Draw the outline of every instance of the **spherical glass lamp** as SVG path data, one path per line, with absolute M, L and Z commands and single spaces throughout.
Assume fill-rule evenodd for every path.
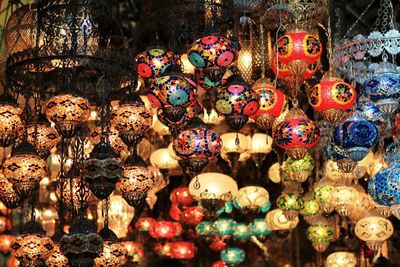
M 36 150 L 31 143 L 25 141 L 19 144 L 14 150 L 11 157 L 5 160 L 3 164 L 3 172 L 6 178 L 11 182 L 16 193 L 23 199 L 31 197 L 36 191 L 39 187 L 39 183 L 47 174 L 47 166 L 46 161 L 37 154 Z
M 168 148 L 161 148 L 156 150 L 151 154 L 150 159 L 150 163 L 154 166 L 162 170 L 168 170 L 173 169 L 179 167 L 178 161 L 171 156 Z
M 190 194 L 189 188 L 187 187 L 177 187 L 179 188 L 175 188 L 170 194 L 170 199 L 171 203 L 175 203 L 184 206 L 191 206 L 189 205 L 193 204 L 194 200 Z
M 9 94 L 5 93 L 0 96 L 0 146 L 4 148 L 9 146 L 15 142 L 19 135 L 23 132 L 24 128 L 24 124 L 20 116 L 22 114 L 22 110 L 18 106 L 16 101 Z
M 229 247 L 222 251 L 221 252 L 220 256 L 222 261 L 226 263 L 228 265 L 234 265 L 232 266 L 238 265 L 244 262 L 246 255 L 244 250 L 240 248 L 230 247 Z
M 103 238 L 104 243 L 103 244 L 103 250 L 98 257 L 94 259 L 94 267 L 113 266 L 123 266 L 127 261 L 127 257 L 128 251 L 124 244 L 118 241 L 118 238 L 115 233 L 111 230 L 107 228 L 103 228 L 103 229 L 99 231 L 99 235 Z
M 202 221 L 197 225 L 195 229 L 198 236 L 205 239 L 209 239 L 215 236 L 215 230 L 213 227 L 213 223 L 208 221 Z
M 46 267 L 67 267 L 69 266 L 68 259 L 61 253 L 60 248 L 58 244 L 54 244 L 54 249 L 52 253 L 45 263 L 46 265 Z
M 234 201 L 237 206 L 241 209 L 246 211 L 259 212 L 259 211 L 266 212 L 270 206 L 269 198 L 269 194 L 267 190 L 262 187 L 256 186 L 247 186 L 239 189 Z
M 271 234 L 272 231 L 268 226 L 264 218 L 256 218 L 249 226 L 251 233 L 251 234 L 256 236 L 260 241 L 264 241 L 265 240 L 267 235 Z
M 213 227 L 215 230 L 215 234 L 219 236 L 223 239 L 227 239 L 231 237 L 234 234 L 235 230 L 236 223 L 233 219 L 229 218 L 220 218 L 213 223 Z
M 170 66 L 176 64 L 177 58 L 173 52 L 163 48 L 159 47 L 155 48 L 151 48 L 146 50 L 147 51 L 142 52 L 136 56 L 137 65 L 137 69 L 138 73 L 142 78 L 147 79 L 158 77 L 164 73 Z
M 300 182 L 300 183 L 305 182 L 312 173 L 313 169 L 314 169 L 315 163 L 314 159 L 309 155 L 307 154 L 304 158 L 297 160 L 295 160 L 290 157 L 287 159 L 285 167 L 288 174 L 286 178 L 293 181 Z
M 5 177 L 1 171 L 0 174 L 0 201 L 8 208 L 13 209 L 18 207 L 21 202 L 22 201 L 20 196 L 16 193 L 11 182 L 6 178 Z
M 276 202 L 278 207 L 282 210 L 283 210 L 284 215 L 289 219 L 287 220 L 292 220 L 298 216 L 299 212 L 304 206 L 304 200 L 301 195 L 300 195 L 296 192 L 291 192 L 289 193 L 284 193 L 278 197 L 277 201 Z
M 180 241 L 182 242 L 173 242 L 171 252 L 171 257 L 176 259 L 185 260 L 194 258 L 196 254 L 197 249 L 194 243 L 192 242 L 184 242 Z
M 299 222 L 299 218 L 298 217 L 292 218 L 294 219 L 289 219 L 286 217 L 281 209 L 276 209 L 267 213 L 265 220 L 267 225 L 270 229 L 274 231 L 285 230 L 289 230 L 293 229 L 297 226 Z
M 331 205 L 330 201 L 329 203 L 330 195 L 332 194 L 332 190 L 335 188 L 333 184 L 329 183 L 325 178 L 323 178 L 315 185 L 314 190 L 315 198 L 318 202 L 322 211 L 326 213 L 331 213 L 334 209 L 335 207 Z
M 306 222 L 311 223 L 311 222 L 320 211 L 320 209 L 318 201 L 314 198 L 312 194 L 308 193 L 309 194 L 304 197 L 304 205 L 302 209 L 301 209 L 299 213 L 303 216 Z
M 28 142 L 34 144 L 36 149 L 38 153 L 41 157 L 46 158 L 49 154 L 51 149 L 55 146 L 60 142 L 61 138 L 57 130 L 53 128 L 50 124 L 45 118 L 39 117 L 38 123 L 29 123 L 26 130 L 28 135 Z
M 334 188 L 329 196 L 328 202 L 333 206 L 340 216 L 348 216 L 352 206 L 353 206 L 355 201 L 359 198 L 359 193 L 355 188 L 346 186 L 338 186 Z
M 139 243 L 131 241 L 125 241 L 121 243 L 127 248 L 127 249 L 129 261 L 135 263 L 140 263 L 143 261 L 144 257 L 144 251 L 143 246 Z
M 329 255 L 326 259 L 326 267 L 356 267 L 358 262 L 358 260 L 355 254 L 350 252 L 338 251 L 340 252 L 334 252 Z
M 122 139 L 119 137 L 119 133 L 117 129 L 113 126 L 112 125 L 107 133 L 109 143 L 113 149 L 117 152 L 122 152 L 123 150 L 127 150 L 127 146 L 123 143 Z M 101 127 L 95 127 L 91 132 L 89 138 L 90 141 L 92 145 L 95 145 L 101 142 Z
M 156 239 L 169 239 L 174 238 L 180 235 L 182 231 L 182 227 L 179 223 L 170 221 L 162 220 L 151 225 L 149 232 L 150 236 Z
M 6 254 L 10 252 L 11 245 L 15 238 L 15 236 L 6 234 L 8 235 L 1 235 L 0 247 L 0 251 Z
M 201 206 L 203 206 L 206 210 L 212 214 L 216 212 L 222 208 L 226 201 L 232 200 L 236 195 L 238 191 L 238 187 L 236 181 L 229 176 L 219 173 L 202 173 L 196 176 L 190 181 L 189 186 L 189 191 L 191 195 L 195 200 L 199 201 Z
M 250 153 L 255 154 L 259 153 L 262 154 L 267 154 L 271 152 L 272 150 L 273 139 L 269 135 L 261 133 L 256 133 L 251 137 L 250 152 Z
M 313 246 L 315 250 L 321 253 L 325 251 L 328 247 L 330 242 L 333 241 L 334 237 L 334 228 L 328 224 L 328 223 L 325 218 L 321 217 L 317 217 L 312 220 L 311 225 L 307 228 L 306 233 L 307 238 L 311 241 Z
M 390 238 L 394 232 L 393 224 L 389 220 L 379 216 L 375 215 L 368 215 L 362 219 L 358 221 L 355 227 L 355 233 L 358 238 L 366 242 L 367 246 L 372 250 L 376 252 L 381 248 L 383 242 Z
M 74 93 L 67 92 L 63 93 L 63 92 L 54 96 L 47 101 L 46 106 L 46 115 L 47 119 L 55 123 L 55 127 L 62 136 L 66 138 L 70 138 L 76 135 L 81 126 L 87 121 L 90 115 L 90 105 L 87 99 Z
M 236 223 L 233 235 L 233 238 L 238 241 L 247 241 L 250 237 L 252 234 L 248 225 L 244 223 Z

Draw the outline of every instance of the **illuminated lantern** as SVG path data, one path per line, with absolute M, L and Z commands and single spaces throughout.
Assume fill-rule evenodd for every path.
M 48 100 L 46 104 L 46 115 L 47 119 L 55 123 L 55 127 L 62 136 L 66 138 L 70 138 L 76 135 L 78 131 L 82 127 L 89 117 L 90 113 L 90 105 L 87 99 L 74 93 L 66 91 L 67 92 L 61 92 Z
M 151 48 L 141 53 L 136 56 L 137 66 L 137 71 L 139 75 L 143 78 L 148 79 L 158 77 L 164 73 L 169 67 L 176 64 L 176 57 L 172 51 L 167 50 L 163 48 Z
M 309 194 L 304 197 L 304 203 L 303 207 L 299 212 L 304 218 L 306 222 L 311 223 L 311 222 L 319 212 L 320 210 L 319 204 L 317 200 L 314 198 L 312 194 Z
M 173 242 L 172 244 L 171 253 L 171 257 L 177 259 L 190 259 L 194 258 L 197 249 L 196 248 L 195 244 L 191 242 Z
M 9 146 L 15 142 L 19 135 L 23 132 L 24 128 L 24 124 L 20 116 L 22 114 L 22 110 L 18 106 L 16 101 L 9 94 L 5 93 L 0 96 L 0 146 L 4 148 Z
M 195 72 L 196 81 L 199 86 L 208 91 L 224 86 L 225 86 L 226 83 L 232 76 L 237 75 L 240 73 L 235 65 L 232 65 L 227 68 L 223 68 L 219 69 L 219 68 L 203 70 L 204 69 L 196 69 Z
M 358 262 L 358 260 L 357 256 L 353 253 L 349 252 L 339 251 L 340 252 L 335 252 L 330 254 L 326 259 L 326 267 L 356 267 Z
M 271 67 L 273 71 L 279 78 L 284 79 L 290 82 L 293 82 L 294 75 L 285 63 L 277 62 L 276 57 L 274 57 L 271 64 Z M 304 79 L 308 79 L 312 77 L 316 72 L 318 67 L 318 62 L 314 62 L 314 63 L 309 64 L 302 74 L 302 75 Z M 275 66 L 279 65 L 279 69 Z
M 195 207 L 188 207 L 183 210 L 181 218 L 182 222 L 183 222 L 189 225 L 196 225 L 201 222 L 204 217 L 204 213 L 201 207 L 197 206 L 193 206 Z
M 222 261 L 226 263 L 228 265 L 238 265 L 244 262 L 246 255 L 244 250 L 240 248 L 230 247 L 228 247 L 228 248 L 222 251 L 221 252 L 220 256 Z
M 144 103 L 138 95 L 134 93 L 129 93 L 123 100 L 119 102 L 119 106 L 115 107 L 112 111 L 111 118 L 111 125 L 115 127 L 119 131 L 119 135 L 122 140 L 127 146 L 132 147 L 136 147 L 138 143 L 142 140 L 144 133 L 152 126 L 153 118 L 148 108 L 146 108 Z
M 323 211 L 326 213 L 331 213 L 334 209 L 334 208 L 329 201 L 333 190 L 335 187 L 331 184 L 325 179 L 323 178 L 316 184 L 314 188 L 315 198 Z
M 368 215 L 357 222 L 354 231 L 357 237 L 363 241 L 365 241 L 368 247 L 376 253 L 381 247 L 383 242 L 390 238 L 394 234 L 394 229 L 392 224 L 389 220 L 379 216 L 373 215 Z
M 138 231 L 143 232 L 148 232 L 152 225 L 156 223 L 156 220 L 150 217 L 142 217 L 138 219 L 135 225 L 135 227 Z
M 149 170 L 147 165 L 145 161 L 139 156 L 135 155 L 130 155 L 127 159 L 123 165 L 123 176 L 117 184 L 117 188 L 122 192 L 123 197 L 130 205 L 134 207 L 144 201 L 147 195 L 147 192 L 154 186 L 155 180 L 153 173 Z
M 313 246 L 315 250 L 321 253 L 325 251 L 328 247 L 330 242 L 333 241 L 334 237 L 334 228 L 328 224 L 328 223 L 325 218 L 321 217 L 312 220 L 311 225 L 307 228 L 306 233 L 307 238 L 311 241 Z
M 274 87 L 270 81 L 262 78 L 255 82 L 252 88 L 258 96 L 259 105 L 259 109 L 253 116 L 254 120 L 261 129 L 267 130 L 271 128 L 275 119 L 281 115 L 285 108 L 286 104 L 286 96 L 279 90 Z
M 355 89 L 351 85 L 344 82 L 343 80 L 336 76 L 336 74 L 330 71 L 325 74 L 321 80 L 320 83 L 311 88 L 308 96 L 308 100 L 312 108 L 320 112 L 325 120 L 331 123 L 339 122 L 342 118 L 346 110 L 350 109 L 354 104 L 357 97 Z
M 212 264 L 212 267 L 228 267 L 224 261 L 220 260 L 215 262 Z
M 6 267 L 18 267 L 20 266 L 20 262 L 13 256 L 11 256 L 7 259 L 7 263 Z
M 229 126 L 233 129 L 237 131 L 241 129 L 247 122 L 249 117 L 255 114 L 259 109 L 259 104 L 257 95 L 250 86 L 243 81 L 240 76 L 236 76 L 236 78 L 231 80 L 226 86 L 218 90 L 214 102 L 215 108 L 218 114 L 226 117 L 226 121 Z
M 137 263 L 139 263 L 143 261 L 144 257 L 144 251 L 143 246 L 139 243 L 131 241 L 125 241 L 121 243 L 126 247 L 127 251 L 127 254 L 130 260 L 130 262 Z
M 178 206 L 177 204 L 171 203 L 171 207 L 169 211 L 169 214 L 172 219 L 176 221 L 180 221 L 182 216 L 182 212 Z
M 94 267 L 113 266 L 117 267 L 122 266 L 127 262 L 127 257 L 128 251 L 124 244 L 118 241 L 118 237 L 116 236 L 114 232 L 107 228 L 103 228 L 99 233 L 99 234 L 104 240 L 103 250 L 98 257 L 94 259 L 95 264 Z
M 300 218 L 296 217 L 290 219 L 286 217 L 281 209 L 275 209 L 267 213 L 265 220 L 266 223 L 268 228 L 274 231 L 286 230 L 290 230 L 295 228 L 298 224 L 299 223 L 299 219 Z
M 55 244 L 54 247 L 54 249 L 52 253 L 45 263 L 46 265 L 46 267 L 67 267 L 69 266 L 68 261 L 68 259 L 62 254 L 60 250 L 59 245 Z
M 35 148 L 30 143 L 25 141 L 21 143 L 14 149 L 11 157 L 6 159 L 3 164 L 3 172 L 6 178 L 11 182 L 16 193 L 23 199 L 29 198 L 36 192 L 39 187 L 39 183 L 43 178 L 47 176 L 47 165 L 45 160 L 40 157 L 37 153 Z
M 122 140 L 119 136 L 119 133 L 117 129 L 113 126 L 112 125 L 107 133 L 109 143 L 113 149 L 117 152 L 120 152 L 127 149 L 126 145 L 124 144 Z M 95 127 L 91 132 L 89 138 L 90 142 L 94 145 L 98 144 L 101 140 L 101 127 Z
M 33 143 L 39 155 L 44 158 L 47 158 L 52 148 L 57 145 L 61 138 L 59 134 L 50 124 L 45 118 L 39 117 L 38 123 L 31 123 L 27 125 L 28 142 Z
M 282 148 L 286 150 L 289 156 L 295 160 L 299 159 L 304 158 L 307 153 L 307 149 L 315 146 L 320 139 L 320 131 L 317 125 L 305 115 L 303 111 L 297 108 L 292 108 L 289 112 L 285 117 L 284 120 L 274 127 L 273 132 L 273 137 L 275 144 Z
M 268 211 L 270 206 L 269 195 L 268 191 L 262 187 L 256 186 L 247 186 L 239 189 L 238 193 L 234 201 L 236 205 L 240 208 L 248 211 L 259 212 L 259 211 L 266 212 Z
M 227 246 L 227 243 L 220 238 L 219 236 L 215 236 L 212 242 L 209 246 L 210 249 L 214 251 L 220 251 L 224 250 Z
M 359 197 L 359 193 L 354 187 L 344 186 L 338 186 L 334 187 L 329 196 L 328 201 L 330 205 L 334 207 L 338 214 L 342 216 L 348 216 L 351 209 L 354 204 L 358 198 Z
M 161 256 L 170 257 L 171 257 L 173 243 L 171 242 L 165 242 L 164 244 L 160 243 L 156 243 L 153 248 L 156 253 L 157 254 Z
M 264 218 L 257 218 L 249 225 L 249 229 L 252 235 L 256 236 L 259 240 L 263 241 L 267 238 L 265 237 L 273 232 L 272 231 L 268 226 Z
M 174 222 L 162 220 L 163 221 L 158 221 L 151 225 L 149 229 L 149 235 L 156 239 L 162 238 L 160 239 L 170 239 L 179 236 L 181 233 L 182 229 L 180 224 L 176 222 Z
M 235 226 L 233 236 L 233 238 L 239 241 L 245 241 L 250 238 L 251 234 L 252 234 L 250 230 L 248 225 L 244 223 L 236 223 Z
M 222 147 L 222 141 L 219 135 L 216 131 L 208 129 L 204 123 L 204 122 L 197 118 L 192 121 L 192 122 L 185 130 L 181 131 L 176 139 L 174 139 L 173 148 L 176 154 L 177 155 L 188 162 L 189 169 L 195 172 L 199 173 L 205 168 L 208 163 L 210 159 L 214 158 L 219 155 Z
M 312 173 L 313 170 L 315 165 L 314 160 L 311 156 L 307 154 L 304 158 L 296 160 L 293 160 L 293 159 L 289 157 L 286 162 L 285 166 L 285 170 L 286 170 L 288 174 L 285 178 L 291 181 L 300 182 L 300 183 L 305 182 Z
M 293 192 L 289 193 L 284 193 L 278 197 L 277 202 L 276 200 L 277 205 L 283 212 L 288 219 L 288 220 L 292 220 L 294 218 L 298 216 L 299 212 L 304 206 L 304 200 L 301 195 L 300 195 L 296 192 Z
M 50 238 L 46 236 L 44 231 L 41 225 L 34 221 L 31 221 L 24 225 L 24 229 L 21 234 L 16 237 L 13 242 L 10 250 L 12 255 L 16 258 L 25 266 L 32 266 L 31 263 L 37 263 L 41 260 L 45 261 L 51 255 L 54 248 L 54 243 Z
M 236 59 L 237 55 L 237 48 L 235 44 L 229 39 L 222 36 L 216 35 L 208 35 L 196 40 L 188 50 L 188 57 L 190 62 L 197 68 L 223 67 L 227 67 Z
M 194 201 L 194 200 L 190 194 L 189 189 L 188 187 L 177 187 L 179 188 L 175 188 L 170 194 L 170 200 L 172 203 L 176 203 L 184 206 L 188 206 L 192 204 Z
M 394 65 L 385 61 L 380 63 L 373 76 L 372 76 L 365 82 L 364 89 L 364 94 L 371 100 L 376 103 L 377 107 L 389 116 L 394 114 L 398 109 L 400 105 L 398 100 L 400 96 L 400 75 L 397 70 L 397 66 Z
M 215 234 L 215 230 L 213 227 L 213 223 L 208 221 L 202 221 L 197 225 L 195 229 L 197 234 L 199 237 L 207 239 L 214 236 Z
M 13 209 L 17 207 L 18 207 L 21 202 L 21 198 L 20 197 L 15 191 L 11 182 L 6 178 L 5 177 L 1 171 L 0 174 L 0 199 L 3 204 L 8 208 Z
M 232 219 L 228 218 L 220 218 L 213 223 L 213 227 L 215 230 L 215 234 L 219 235 L 222 239 L 227 239 L 233 235 L 235 231 L 236 222 Z
M 9 253 L 11 246 L 15 238 L 15 236 L 9 235 L 1 235 L 0 238 L 0 251 L 6 254 Z

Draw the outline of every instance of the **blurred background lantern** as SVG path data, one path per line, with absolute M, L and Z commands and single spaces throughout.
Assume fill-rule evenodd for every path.
M 339 252 L 334 252 L 328 255 L 327 259 L 326 260 L 326 266 L 329 267 L 353 267 L 357 266 L 358 260 L 355 254 L 350 252 L 338 251 Z
M 229 218 L 219 218 L 213 223 L 213 227 L 215 230 L 215 234 L 219 236 L 222 239 L 228 239 L 234 234 L 235 230 L 236 223 L 233 219 Z
M 314 160 L 311 156 L 307 154 L 304 158 L 296 160 L 295 160 L 290 157 L 286 160 L 285 169 L 288 175 L 287 180 L 301 183 L 306 181 L 311 175 L 313 171 L 315 165 L 315 161 Z
M 148 232 L 152 225 L 156 223 L 156 220 L 154 218 L 148 217 L 139 217 L 135 225 L 136 229 L 141 232 Z
M 236 223 L 234 230 L 233 236 L 234 240 L 236 240 L 240 242 L 245 242 L 249 239 L 252 234 L 247 224 L 243 223 Z
M 161 220 L 162 221 L 157 221 L 150 226 L 149 231 L 150 236 L 156 239 L 170 239 L 178 236 L 181 234 L 182 228 L 180 224 L 176 222 Z
M 46 119 L 40 116 L 37 123 L 29 123 L 26 130 L 28 136 L 27 141 L 34 145 L 38 153 L 42 158 L 46 159 L 49 154 L 51 149 L 59 143 L 61 139 L 59 134 L 50 124 Z
M 20 116 L 22 114 L 22 110 L 18 106 L 16 100 L 12 98 L 9 94 L 5 93 L 5 94 L 0 95 L 0 122 L 1 120 L 0 127 L 0 146 L 4 148 L 9 146 L 14 143 L 18 136 L 22 134 L 24 128 L 24 124 Z
M 272 233 L 272 231 L 268 226 L 264 218 L 257 218 L 253 220 L 249 226 L 251 234 L 257 237 L 259 240 L 264 241 L 268 235 Z
M 245 260 L 246 254 L 244 250 L 240 248 L 234 247 L 228 247 L 228 248 L 222 251 L 221 252 L 220 256 L 222 261 L 226 263 L 228 265 L 238 265 L 244 262 Z
M 144 255 L 144 250 L 142 245 L 136 242 L 130 241 L 123 241 L 122 244 L 126 247 L 127 251 L 128 259 L 129 262 L 137 263 L 141 263 L 143 261 Z
M 184 260 L 182 259 L 191 259 L 195 257 L 197 248 L 193 242 L 174 242 L 172 243 L 171 256 L 172 258 Z
M 111 266 L 123 266 L 127 261 L 127 257 L 128 251 L 124 244 L 118 241 L 117 237 L 113 231 L 107 228 L 103 228 L 98 234 L 103 238 L 104 243 L 103 247 L 103 251 L 100 253 L 98 257 L 94 259 L 94 267 Z
M 202 221 L 195 227 L 197 235 L 201 238 L 208 239 L 212 237 L 216 234 L 215 230 L 213 227 L 213 223 L 208 221 Z
M 285 230 L 289 230 L 293 229 L 297 226 L 299 222 L 299 219 L 300 218 L 296 217 L 289 219 L 286 217 L 281 209 L 275 209 L 267 213 L 265 220 L 268 228 L 274 231 Z
M 54 250 L 52 252 L 50 256 L 45 262 L 46 266 L 49 267 L 65 267 L 69 266 L 68 261 L 68 259 L 62 254 L 60 250 L 59 245 L 55 244 L 54 246 Z

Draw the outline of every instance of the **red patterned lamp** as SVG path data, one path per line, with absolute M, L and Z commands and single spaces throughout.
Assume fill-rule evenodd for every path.
M 187 259 L 191 259 L 194 258 L 197 249 L 194 243 L 192 242 L 173 242 L 171 252 L 171 257 L 177 259 L 183 260 Z
M 137 55 L 136 59 L 137 61 L 137 69 L 138 73 L 142 78 L 147 79 L 159 77 L 161 75 L 167 70 L 169 66 L 176 64 L 176 58 L 175 54 L 171 51 L 158 47 L 147 49 L 147 50 Z
M 333 72 L 329 71 L 324 75 L 319 84 L 315 85 L 310 91 L 308 99 L 310 104 L 312 108 L 320 112 L 325 120 L 329 122 L 334 123 L 339 122 L 342 118 L 346 110 L 347 110 L 353 106 L 355 102 L 357 97 L 356 90 L 350 85 L 346 83 L 341 79 Z

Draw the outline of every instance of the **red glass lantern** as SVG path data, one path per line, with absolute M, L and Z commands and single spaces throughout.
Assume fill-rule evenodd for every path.
M 175 188 L 170 194 L 170 200 L 172 203 L 176 203 L 180 205 L 187 206 L 191 205 L 194 201 L 189 192 L 189 188 L 187 187 L 177 187 L 179 188 Z
M 287 64 L 281 62 L 277 62 L 276 58 L 274 58 L 271 63 L 271 67 L 273 71 L 279 78 L 291 81 L 294 77 L 287 65 Z M 306 80 L 310 78 L 316 73 L 318 65 L 318 61 L 313 63 L 309 64 L 302 74 L 304 80 L 305 79 Z M 278 64 L 279 68 L 276 68 Z
M 128 253 L 127 254 L 129 258 L 129 261 L 135 263 L 141 263 L 144 257 L 144 251 L 143 246 L 139 243 L 131 241 L 125 241 L 121 243 L 126 247 Z
M 188 207 L 182 211 L 181 219 L 185 224 L 192 225 L 196 225 L 200 223 L 204 217 L 204 213 L 202 208 L 198 206 L 194 206 L 192 207 Z
M 258 96 L 259 103 L 260 107 L 253 117 L 258 126 L 263 129 L 266 130 L 271 128 L 273 123 L 277 117 L 279 117 L 283 111 L 286 105 L 286 97 L 283 92 L 275 88 L 269 80 L 265 79 L 259 79 L 252 87 Z
M 173 242 L 172 245 L 171 253 L 171 257 L 177 259 L 190 259 L 194 258 L 197 249 L 196 248 L 195 244 L 191 242 Z
M 220 251 L 224 250 L 227 246 L 227 243 L 222 240 L 219 236 L 216 236 L 213 241 L 209 246 L 210 249 L 214 251 Z
M 136 229 L 138 229 L 138 231 L 145 232 L 149 231 L 149 230 L 156 222 L 156 220 L 150 217 L 142 217 L 138 219 L 135 225 Z
M 292 108 L 286 116 L 284 120 L 277 125 L 273 130 L 273 138 L 275 143 L 280 147 L 286 150 L 288 154 L 291 158 L 296 160 L 304 158 L 307 153 L 307 149 L 312 147 L 316 145 L 320 139 L 320 131 L 317 125 L 305 115 L 303 111 L 298 108 Z
M 182 212 L 179 208 L 177 204 L 172 203 L 171 206 L 169 213 L 170 217 L 176 221 L 180 221 L 182 217 Z
M 347 110 L 353 106 L 357 98 L 356 91 L 352 86 L 345 82 L 330 71 L 325 74 L 321 80 L 320 83 L 311 88 L 308 99 L 310 104 L 312 108 L 320 112 L 324 118 L 327 122 L 335 123 L 341 120 L 346 110 Z
M 20 262 L 13 256 L 12 256 L 10 257 L 9 257 L 6 264 L 7 264 L 6 267 L 18 267 L 20 266 Z
M 171 51 L 167 50 L 163 48 L 151 48 L 141 53 L 136 57 L 137 63 L 137 72 L 141 77 L 146 79 L 153 78 L 157 77 L 161 75 L 172 65 L 176 64 L 176 58 L 175 54 Z
M 224 261 L 220 260 L 215 262 L 212 264 L 212 267 L 228 267 L 228 266 Z
M 153 248 L 156 253 L 161 256 L 171 257 L 173 243 L 171 242 L 166 242 L 165 244 L 161 243 L 156 243 Z
M 170 239 L 180 235 L 182 231 L 182 227 L 179 223 L 170 221 L 160 220 L 162 221 L 158 221 L 151 226 L 149 230 L 149 235 L 156 239 L 162 238 L 160 239 Z
M 15 238 L 15 236 L 9 235 L 1 235 L 0 238 L 0 251 L 4 253 L 8 253 L 10 250 L 11 245 Z

